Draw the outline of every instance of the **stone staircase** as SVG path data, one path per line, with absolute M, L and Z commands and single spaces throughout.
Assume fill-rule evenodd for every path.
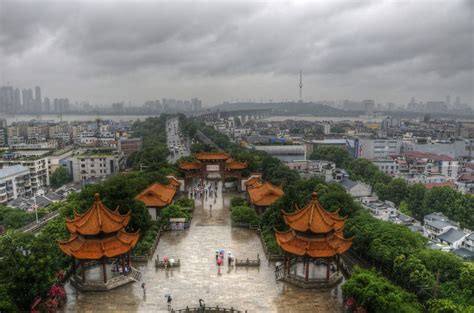
M 275 267 L 275 277 L 277 281 L 282 280 L 284 278 L 285 274 L 285 270 L 283 264 L 280 264 Z
M 142 276 L 141 272 L 136 269 L 133 267 L 132 266 L 131 271 L 128 276 L 129 276 L 130 279 L 135 281 L 139 281 L 141 280 L 141 276 Z

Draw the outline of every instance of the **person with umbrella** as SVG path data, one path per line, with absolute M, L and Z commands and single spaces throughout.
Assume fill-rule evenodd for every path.
M 223 263 L 223 262 L 222 258 L 218 258 L 217 262 L 218 268 L 218 274 L 219 274 L 221 273 L 221 269 L 220 268 Z

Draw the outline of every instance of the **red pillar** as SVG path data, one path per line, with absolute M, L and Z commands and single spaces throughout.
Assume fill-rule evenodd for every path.
M 290 275 L 291 263 L 291 255 L 288 255 L 288 261 L 287 274 Z
M 309 259 L 308 261 L 307 257 L 305 257 L 305 281 L 308 281 L 309 271 Z
M 74 256 L 72 256 L 72 265 L 73 275 L 76 276 L 76 264 Z
M 102 267 L 103 277 L 104 283 L 107 283 L 107 279 L 106 266 L 105 258 L 102 258 Z
M 329 281 L 330 273 L 330 260 L 328 257 L 327 262 L 327 271 L 326 280 Z
M 81 262 L 81 268 L 82 282 L 85 283 L 85 270 L 86 270 L 84 265 L 85 261 L 83 259 Z

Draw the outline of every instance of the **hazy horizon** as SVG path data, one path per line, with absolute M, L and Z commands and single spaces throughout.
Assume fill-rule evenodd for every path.
M 303 100 L 373 99 L 378 103 L 394 102 L 404 104 L 414 97 L 421 101 L 442 100 L 449 94 L 452 100 L 459 95 L 463 102 L 473 105 L 473 2 L 468 0 L 448 1 L 385 1 L 278 2 L 255 3 L 230 1 L 164 2 L 155 3 L 143 1 L 130 2 L 22 1 L 0 0 L 0 85 L 10 84 L 21 89 L 41 85 L 43 97 L 67 97 L 75 101 L 88 100 L 93 104 L 108 104 L 119 101 L 139 105 L 148 100 L 166 98 L 185 99 L 200 97 L 206 107 L 229 101 L 281 101 L 298 99 L 299 70 L 303 70 Z

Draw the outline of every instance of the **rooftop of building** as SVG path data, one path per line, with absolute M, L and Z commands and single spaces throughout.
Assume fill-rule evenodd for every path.
M 436 187 L 449 187 L 454 189 L 456 188 L 456 184 L 454 182 L 450 181 L 447 182 L 431 183 L 424 184 L 425 188 L 429 190 L 430 190 Z M 442 177 L 444 177 L 443 175 Z
M 172 201 L 175 195 L 177 190 L 177 186 L 179 186 L 179 183 L 176 179 L 171 181 L 166 185 L 157 182 L 149 186 L 135 197 L 135 199 L 141 201 L 148 207 L 163 207 L 169 205 Z
M 0 169 L 0 179 L 4 179 L 12 176 L 17 175 L 24 173 L 25 174 L 29 174 L 29 170 L 28 168 L 21 165 L 15 165 L 6 167 Z
M 452 228 L 450 229 L 444 233 L 438 236 L 438 239 L 449 243 L 452 244 L 466 236 L 466 234 L 462 231 Z

